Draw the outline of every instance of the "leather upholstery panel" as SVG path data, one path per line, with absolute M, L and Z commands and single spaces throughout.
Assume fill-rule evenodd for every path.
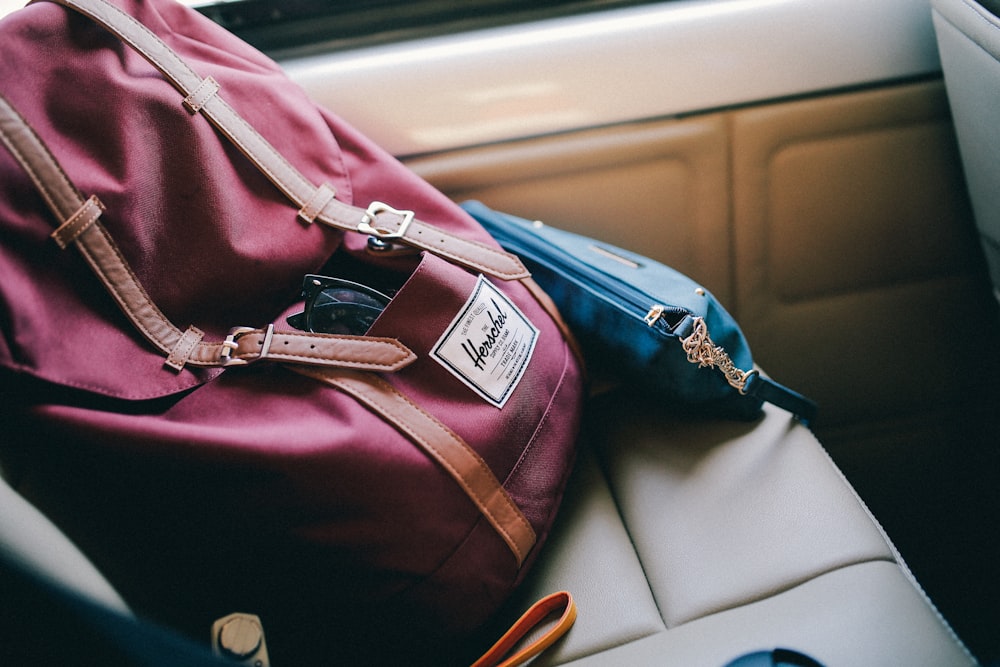
M 24 566 L 45 578 L 91 598 L 117 611 L 127 614 L 131 613 L 124 601 L 86 556 L 42 513 L 9 486 L 0 468 L 0 551 L 13 562 Z
M 1000 299 L 1000 190 L 996 185 L 1000 178 L 1000 162 L 997 157 L 1000 146 L 996 131 L 997 111 L 1000 106 L 1000 18 L 975 2 L 959 0 L 934 0 L 934 22 L 952 110 L 973 205 L 996 294 Z
M 726 195 L 729 188 L 726 118 L 718 114 L 678 121 L 611 128 L 432 156 L 409 161 L 407 165 L 456 200 L 479 199 L 494 208 L 594 237 L 647 256 L 694 276 L 725 303 L 731 302 L 731 255 L 729 245 L 729 206 Z
M 669 407 L 638 404 L 635 399 L 605 396 L 589 411 L 586 429 L 595 446 L 585 449 L 562 515 L 539 564 L 512 605 L 511 615 L 533 599 L 562 588 L 572 591 L 581 610 L 576 627 L 537 664 L 622 665 L 701 665 L 719 667 L 742 653 L 783 645 L 810 653 L 827 665 L 898 664 L 940 666 L 974 664 L 912 578 L 881 530 L 810 432 L 777 409 L 768 408 L 763 419 L 752 423 L 696 420 L 670 414 Z
M 966 270 L 964 263 L 970 252 L 970 235 L 956 234 L 970 218 L 957 151 L 945 99 L 938 86 L 923 85 L 757 108 L 735 115 L 734 149 L 738 239 L 751 234 L 761 227 L 760 217 L 766 219 L 759 242 L 766 244 L 770 289 L 775 299 L 785 303 L 921 280 Z
M 659 417 L 648 407 L 615 409 L 616 419 L 603 422 L 610 430 L 602 439 L 602 453 L 614 493 L 668 628 L 774 594 L 831 570 L 861 562 L 894 559 L 884 539 L 826 455 L 806 429 L 794 426 L 784 413 L 768 407 L 769 416 L 758 423 L 692 421 Z
M 721 667 L 740 655 L 780 647 L 796 650 L 811 656 L 826 667 L 851 667 L 885 665 L 905 665 L 909 667 L 971 667 L 975 662 L 926 604 L 897 566 L 884 562 L 870 562 L 834 571 L 775 596 L 694 621 L 640 641 L 614 647 L 581 660 L 567 663 L 540 661 L 536 665 L 567 664 L 576 667 L 606 667 L 622 665 L 655 665 L 659 667 Z
M 738 318 L 751 343 L 758 363 L 820 403 L 824 424 L 877 420 L 885 416 L 939 408 L 942 397 L 957 396 L 983 379 L 977 363 L 964 351 L 982 345 L 991 311 L 981 269 L 982 263 L 942 84 L 935 81 L 747 109 L 733 116 L 733 220 Z M 965 323 L 945 336 L 933 324 L 953 318 Z

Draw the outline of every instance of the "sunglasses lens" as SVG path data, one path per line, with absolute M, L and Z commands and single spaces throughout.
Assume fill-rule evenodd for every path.
M 314 301 L 314 307 L 337 303 L 354 304 L 376 309 L 381 310 L 388 304 L 373 296 L 348 287 L 335 286 L 326 288 L 319 292 Z
M 355 303 L 348 303 L 337 301 L 327 301 L 323 303 L 316 302 L 311 310 L 308 325 L 310 331 L 320 333 L 363 335 L 367 331 L 382 312 L 381 308 Z
M 361 335 L 365 334 L 390 301 L 389 297 L 367 287 L 346 281 L 315 276 L 307 276 L 307 301 L 305 311 L 287 318 L 291 325 L 310 332 L 349 335 Z

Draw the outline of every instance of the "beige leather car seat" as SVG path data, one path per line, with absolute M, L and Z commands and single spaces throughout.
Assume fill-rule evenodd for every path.
M 569 589 L 578 601 L 579 619 L 568 635 L 532 665 L 664 665 L 721 667 L 742 654 L 781 647 L 802 652 L 828 667 L 895 665 L 945 667 L 976 663 L 920 588 L 883 532 L 809 430 L 780 410 L 769 408 L 762 419 L 752 422 L 694 420 L 668 414 L 659 406 L 641 405 L 632 397 L 610 395 L 597 399 L 588 414 L 587 435 L 557 527 L 531 576 L 510 606 L 511 616 L 542 594 Z M 50 522 L 7 485 L 0 482 L 0 549 L 37 571 L 113 608 L 125 610 L 125 604 L 87 560 Z
M 981 238 L 996 296 L 1000 301 L 1000 130 L 1000 8 L 1000 1 L 990 0 L 980 3 L 970 0 L 933 0 L 934 24 L 939 46 L 946 86 L 975 217 Z
M 576 596 L 580 612 L 576 627 L 538 665 L 669 665 L 721 667 L 742 654 L 781 647 L 803 652 L 827 667 L 895 665 L 943 667 L 976 663 L 922 591 L 885 534 L 810 431 L 776 408 L 769 408 L 758 422 L 701 421 L 675 417 L 626 397 L 606 397 L 590 413 L 591 446 L 586 447 L 555 534 L 514 608 L 549 590 L 568 589 Z
M 111 585 L 78 548 L 53 524 L 38 510 L 9 485 L 0 466 L 0 554 L 10 562 L 29 570 L 52 582 L 72 590 L 109 608 L 124 614 L 130 614 L 129 608 Z

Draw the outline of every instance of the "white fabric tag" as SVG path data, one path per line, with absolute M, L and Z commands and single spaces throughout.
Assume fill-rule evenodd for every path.
M 433 348 L 431 356 L 488 402 L 501 409 L 523 376 L 534 350 L 540 332 L 509 299 L 481 274 L 473 293 Z

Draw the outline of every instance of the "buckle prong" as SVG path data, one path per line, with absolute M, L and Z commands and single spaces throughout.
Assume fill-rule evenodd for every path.
M 257 329 L 250 327 L 234 327 L 229 332 L 226 338 L 222 343 L 222 349 L 220 353 L 220 358 L 223 367 L 242 365 L 246 365 L 251 362 L 246 359 L 232 357 L 233 352 L 237 350 L 239 346 L 237 340 L 245 334 L 257 331 Z M 266 336 L 266 342 L 269 347 L 270 339 L 270 335 Z M 269 335 L 273 326 L 273 324 L 269 329 Z
M 414 212 L 407 210 L 398 210 L 380 201 L 373 201 L 368 207 L 357 228 L 358 232 L 372 236 L 384 242 L 403 238 L 414 218 Z M 374 227 L 377 216 L 382 213 L 389 213 L 402 217 L 402 221 L 397 231 L 392 232 Z

